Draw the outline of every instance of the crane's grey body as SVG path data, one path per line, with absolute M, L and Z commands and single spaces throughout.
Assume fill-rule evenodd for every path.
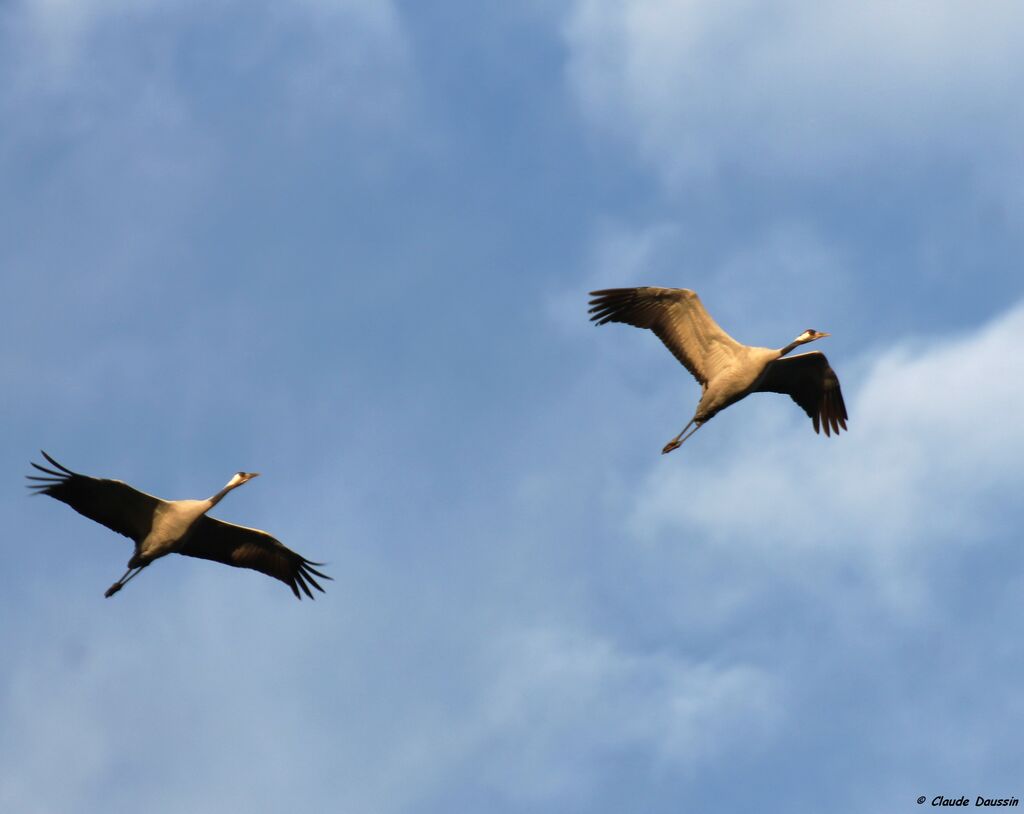
M 706 422 L 720 411 L 740 400 L 756 389 L 757 385 L 762 379 L 769 364 L 781 357 L 780 350 L 742 345 L 737 348 L 727 351 L 722 350 L 716 363 L 713 367 L 716 371 L 711 379 L 702 385 L 702 395 L 695 412 L 694 421 L 700 423 Z
M 31 487 L 39 494 L 46 494 L 69 505 L 78 512 L 133 540 L 135 549 L 124 575 L 106 591 L 109 598 L 152 562 L 172 552 L 259 571 L 282 581 L 301 599 L 300 589 L 312 599 L 310 586 L 323 591 L 313 576 L 332 579 L 313 567 L 321 564 L 308 561 L 264 531 L 224 522 L 211 517 L 207 514 L 228 492 L 256 477 L 258 473 L 239 472 L 217 493 L 205 500 L 164 500 L 140 491 L 119 480 L 94 478 L 73 472 L 42 451 L 43 456 L 55 469 L 32 463 L 44 476 L 30 475 Z
M 622 289 L 608 289 L 591 292 L 590 319 L 599 325 L 614 321 L 652 330 L 701 385 L 702 393 L 692 419 L 680 433 L 665 446 L 663 453 L 671 452 L 717 413 L 754 392 L 770 391 L 788 394 L 812 419 L 815 431 L 824 426 L 826 435 L 846 428 L 847 415 L 838 380 L 822 353 L 813 352 L 785 358 L 795 347 L 829 335 L 809 328 L 783 348 L 775 349 L 745 345 L 736 341 L 718 325 L 706 310 L 695 292 L 685 289 L 641 287 Z M 692 425 L 694 430 L 683 437 Z
M 196 522 L 214 506 L 212 499 L 200 500 L 182 500 L 168 501 L 157 499 L 159 501 L 153 515 L 152 527 L 148 535 L 136 547 L 136 551 L 129 564 L 139 565 L 150 562 L 175 551 L 183 545 Z

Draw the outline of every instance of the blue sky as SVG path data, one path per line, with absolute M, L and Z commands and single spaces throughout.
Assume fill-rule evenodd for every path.
M 1024 796 L 1019 736 L 1024 710 L 1024 553 L 1020 548 L 1024 314 L 1023 8 L 1016 2 L 792 2 L 644 0 L 421 4 L 372 0 L 172 3 L 107 0 L 17 0 L 0 7 L 0 323 L 6 535 L 0 572 L 0 809 L 20 812 L 308 810 L 359 812 L 910 811 L 919 795 Z M 825 440 L 787 399 L 753 398 L 720 415 L 674 455 L 658 452 L 690 417 L 699 390 L 652 335 L 615 325 L 594 329 L 585 317 L 589 289 L 640 284 L 692 287 L 736 338 L 779 347 L 808 326 L 833 333 L 820 345 L 843 380 L 851 432 Z M 179 557 L 164 559 L 108 602 L 102 595 L 131 555 L 126 541 L 51 500 L 26 498 L 19 479 L 41 446 L 72 468 L 173 498 L 211 495 L 239 468 L 264 474 L 217 506 L 216 516 L 269 530 L 336 578 L 315 604 L 258 575 Z

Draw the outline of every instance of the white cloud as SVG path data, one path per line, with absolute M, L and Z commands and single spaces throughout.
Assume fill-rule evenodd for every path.
M 810 176 L 842 166 L 860 167 L 893 151 L 910 161 L 923 155 L 976 160 L 979 153 L 1005 152 L 1019 142 L 1022 120 L 1016 100 L 1024 66 L 1018 43 L 1024 30 L 1024 8 L 1011 0 L 890 3 L 880 0 L 852 4 L 837 0 L 809 4 L 797 2 L 767 3 L 756 0 L 577 0 L 564 29 L 570 52 L 568 77 L 585 113 L 598 127 L 627 141 L 675 182 L 737 166 L 768 177 L 781 172 Z
M 476 748 L 485 751 L 487 779 L 512 800 L 531 801 L 571 798 L 595 787 L 595 768 L 603 760 L 638 750 L 653 764 L 675 773 L 691 773 L 727 751 L 755 750 L 780 721 L 780 690 L 772 676 L 757 668 L 740 664 L 724 665 L 693 661 L 667 651 L 627 651 L 610 641 L 581 633 L 542 628 L 515 631 L 496 639 L 492 649 L 498 657 L 482 702 L 484 714 Z
M 412 645 L 417 665 L 393 665 L 402 681 L 385 678 L 379 652 L 373 663 L 360 669 L 373 671 L 371 696 L 390 713 L 372 709 L 347 719 L 365 749 L 343 755 L 343 766 L 361 776 L 363 788 L 350 799 L 380 810 L 422 810 L 433 796 L 484 789 L 485 798 L 502 800 L 513 806 L 532 805 L 548 810 L 561 804 L 588 800 L 602 783 L 601 765 L 630 756 L 671 776 L 689 775 L 727 754 L 755 755 L 772 736 L 782 717 L 782 691 L 776 679 L 758 667 L 736 662 L 700 661 L 668 651 L 629 649 L 597 634 L 559 624 L 524 627 L 506 622 L 472 627 L 471 635 L 448 654 L 445 634 L 420 628 L 432 645 L 420 654 L 423 645 L 404 641 L 398 649 Z M 443 691 L 433 685 L 433 668 L 421 659 L 444 656 Z M 391 788 L 395 776 L 403 779 L 400 788 Z

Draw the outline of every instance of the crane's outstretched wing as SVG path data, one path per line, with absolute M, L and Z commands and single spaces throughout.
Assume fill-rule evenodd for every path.
M 799 355 L 781 358 L 771 363 L 754 391 L 775 392 L 789 395 L 812 419 L 815 432 L 819 432 L 819 427 L 823 427 L 826 435 L 830 435 L 830 430 L 838 434 L 841 428 L 846 431 L 847 414 L 837 375 L 830 366 L 824 354 L 815 351 Z
M 696 293 L 690 290 L 651 287 L 600 290 L 591 292 L 590 319 L 599 325 L 614 321 L 652 330 L 702 386 L 743 347 L 722 329 L 708 313 Z
M 331 577 L 312 567 L 323 564 L 307 560 L 264 531 L 232 524 L 204 515 L 197 521 L 193 531 L 186 539 L 185 544 L 176 552 L 189 556 L 211 560 L 238 567 L 253 569 L 280 580 L 289 586 L 297 598 L 301 599 L 299 588 L 310 598 L 314 598 L 309 585 L 323 592 L 323 588 L 315 581 L 314 576 L 330 580 Z
M 138 543 L 142 541 L 150 531 L 155 510 L 163 502 L 158 498 L 135 489 L 122 481 L 89 477 L 69 470 L 46 453 L 41 451 L 46 460 L 60 471 L 47 468 L 33 462 L 32 466 L 46 476 L 29 475 L 25 477 L 33 482 L 27 485 L 36 494 L 46 494 L 65 503 L 79 513 Z

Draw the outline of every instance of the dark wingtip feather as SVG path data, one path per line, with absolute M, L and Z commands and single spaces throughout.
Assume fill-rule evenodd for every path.
M 318 590 L 323 593 L 324 589 L 320 586 L 310 573 L 306 572 L 303 572 L 303 576 L 306 581 L 311 585 Z
M 43 450 L 39 451 L 49 463 L 68 475 L 74 476 L 76 473 L 59 463 L 51 456 Z
M 42 476 L 31 474 L 24 477 L 33 483 L 25 484 L 28 488 L 36 490 L 32 494 L 46 494 L 52 496 L 56 496 L 55 490 L 65 484 L 73 474 L 65 474 L 71 471 L 58 464 L 45 451 L 39 450 L 46 459 L 63 471 L 55 471 L 30 460 L 30 465 L 37 471 L 44 473 Z
M 314 563 L 299 556 L 297 566 L 287 582 L 298 600 L 303 598 L 300 591 L 310 599 L 315 601 L 315 596 L 310 587 L 322 593 L 326 593 L 324 589 L 316 580 L 313 575 L 330 581 L 334 578 L 317 570 L 314 565 L 324 565 L 324 563 Z
M 612 321 L 616 315 L 627 303 L 633 294 L 635 296 L 635 289 L 623 288 L 593 290 L 589 293 L 594 298 L 587 304 L 591 306 L 588 311 L 591 321 L 600 326 Z
M 305 579 L 316 589 L 323 593 L 326 591 L 319 585 L 314 576 L 329 580 L 334 579 L 312 567 L 312 565 L 324 565 L 321 563 L 312 563 L 304 559 L 300 566 L 299 571 Z
M 830 415 L 833 431 L 837 436 L 840 432 L 840 427 L 845 430 L 845 409 L 840 392 L 837 390 L 829 394 Z
M 310 599 L 315 600 L 314 596 L 310 589 L 309 583 L 311 583 L 322 592 L 323 592 L 309 576 L 309 575 L 300 570 L 296 575 L 296 579 L 302 589 Z
M 848 431 L 846 422 L 847 414 L 841 393 L 837 386 L 826 389 L 822 394 L 819 405 L 818 416 L 812 416 L 815 421 L 815 428 L 817 432 L 819 416 L 821 425 L 825 432 L 826 436 L 839 435 L 842 430 Z
M 333 581 L 333 577 L 321 572 L 317 569 L 310 567 L 313 565 L 324 565 L 324 563 L 314 563 L 307 561 L 303 562 L 304 570 L 312 573 L 321 578 Z

